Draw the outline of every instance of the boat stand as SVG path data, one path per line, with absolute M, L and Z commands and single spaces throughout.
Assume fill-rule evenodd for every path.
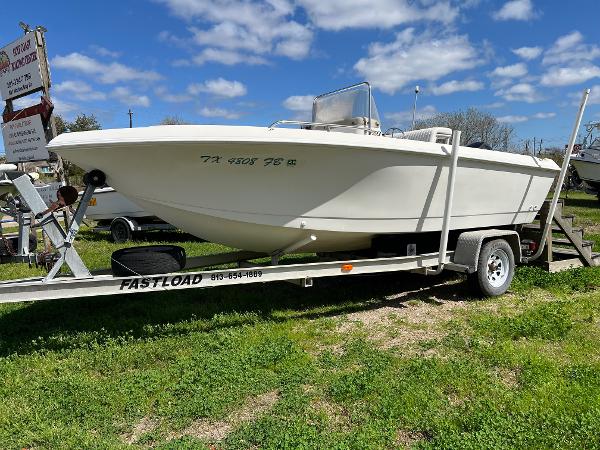
M 76 278 L 90 278 L 91 274 L 73 246 L 74 241 L 84 216 L 85 210 L 95 188 L 92 184 L 88 184 L 72 221 L 66 233 L 53 213 L 51 212 L 41 220 L 40 225 L 59 253 L 59 257 L 47 276 L 42 281 L 46 283 L 54 279 L 63 264 L 67 264 Z M 25 174 L 15 177 L 12 181 L 14 185 L 18 190 L 22 197 L 29 207 L 34 215 L 40 214 L 47 210 L 47 206 L 33 185 L 29 176 Z

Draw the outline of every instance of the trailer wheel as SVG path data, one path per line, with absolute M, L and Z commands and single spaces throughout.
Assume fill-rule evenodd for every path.
M 114 251 L 111 257 L 111 268 L 114 276 L 122 276 L 149 275 L 173 272 L 181 270 L 185 267 L 186 259 L 185 251 L 182 247 L 167 245 L 155 246 L 133 247 Z
M 515 267 L 513 251 L 507 241 L 503 239 L 498 239 L 484 243 L 479 254 L 478 267 L 476 272 L 468 276 L 471 285 L 477 293 L 485 297 L 499 296 L 505 293 L 509 287 L 514 275 L 514 267 Z
M 131 240 L 133 235 L 132 231 L 128 223 L 124 220 L 120 218 L 116 218 L 111 222 L 110 229 L 112 240 L 116 243 L 123 243 Z

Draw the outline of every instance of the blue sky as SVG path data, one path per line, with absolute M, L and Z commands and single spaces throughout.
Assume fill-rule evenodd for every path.
M 29 0 L 27 8 L 3 8 L 0 32 L 0 47 L 20 37 L 19 21 L 45 26 L 52 77 L 52 96 L 59 113 L 70 120 L 80 113 L 95 114 L 104 128 L 128 127 L 128 107 L 134 111 L 134 126 L 155 125 L 166 116 L 177 116 L 189 123 L 267 125 L 278 119 L 309 117 L 312 96 L 364 80 L 371 81 L 384 128 L 409 125 L 416 83 L 421 87 L 418 102 L 418 115 L 476 107 L 514 125 L 518 143 L 524 139 L 544 138 L 544 144 L 562 146 L 567 142 L 582 89 L 592 87 L 592 95 L 584 120 L 600 120 L 600 3 L 596 0 L 462 0 L 147 0 L 80 2 Z

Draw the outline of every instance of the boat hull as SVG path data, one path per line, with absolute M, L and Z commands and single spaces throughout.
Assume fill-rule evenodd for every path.
M 313 234 L 318 238 L 300 251 L 334 251 L 367 248 L 375 235 L 438 231 L 442 228 L 451 149 L 444 145 L 373 136 L 362 136 L 303 130 L 272 130 L 255 127 L 220 127 L 194 126 L 179 130 L 193 135 L 163 135 L 180 127 L 150 127 L 145 135 L 127 134 L 124 130 L 108 139 L 108 135 L 75 133 L 51 142 L 50 149 L 85 169 L 101 169 L 107 174 L 107 182 L 138 205 L 178 227 L 204 239 L 242 249 L 269 252 L 284 248 Z M 545 199 L 558 169 L 555 163 L 530 157 L 460 147 L 451 225 L 451 229 L 473 229 L 531 222 Z
M 575 168 L 580 178 L 585 181 L 597 183 L 600 183 L 600 160 L 596 160 L 579 158 L 572 157 L 571 163 Z

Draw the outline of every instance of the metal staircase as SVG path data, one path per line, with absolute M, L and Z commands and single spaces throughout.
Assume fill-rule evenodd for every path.
M 534 223 L 523 225 L 520 232 L 523 239 L 527 239 L 537 242 L 541 241 L 543 231 L 548 220 L 553 222 L 549 229 L 545 248 L 538 262 L 542 263 L 551 273 L 575 267 L 600 265 L 600 253 L 593 252 L 593 241 L 585 240 L 583 228 L 574 226 L 575 216 L 563 214 L 564 200 L 559 200 L 553 217 L 549 219 L 550 201 L 546 199 Z M 559 238 L 554 235 L 559 234 L 564 236 Z

